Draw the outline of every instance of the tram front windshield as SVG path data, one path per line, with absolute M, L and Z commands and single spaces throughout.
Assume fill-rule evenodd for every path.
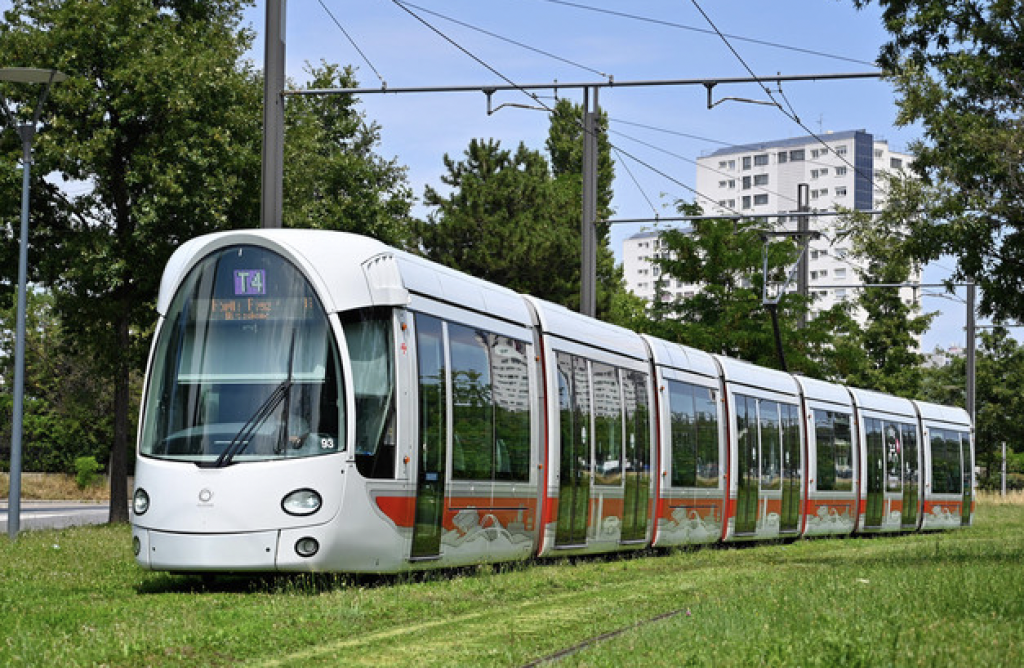
M 252 246 L 233 246 L 205 258 L 190 271 L 172 301 L 155 347 L 143 421 L 140 454 L 151 458 L 193 462 L 202 466 L 225 466 L 237 463 L 328 455 L 344 450 L 344 405 L 337 348 L 326 315 L 310 284 L 293 265 L 269 250 Z

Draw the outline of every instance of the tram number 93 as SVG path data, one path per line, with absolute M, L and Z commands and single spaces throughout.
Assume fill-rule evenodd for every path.
M 320 444 L 321 450 L 331 450 L 335 449 L 335 440 L 330 437 L 325 437 L 320 439 Z

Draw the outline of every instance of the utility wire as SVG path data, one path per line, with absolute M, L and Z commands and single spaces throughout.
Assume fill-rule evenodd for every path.
M 450 22 L 499 40 L 587 71 L 609 80 L 613 80 L 613 76 L 590 67 L 552 53 L 500 35 L 451 17 L 411 3 L 402 1 L 402 4 L 422 12 Z
M 383 88 L 387 87 L 386 82 L 378 71 L 359 46 L 344 28 L 340 22 L 326 5 L 323 0 L 318 0 L 320 5 L 352 45 L 381 82 Z
M 769 87 L 764 84 L 733 46 L 726 35 L 722 33 L 696 0 L 690 0 L 694 6 L 750 75 L 754 78 L 781 113 L 792 120 L 808 134 L 822 145 L 831 150 L 825 140 L 815 133 L 800 120 L 799 116 L 784 109 L 775 97 Z M 837 156 L 858 174 L 868 180 L 873 188 L 877 188 L 872 174 L 866 174 L 843 156 Z M 883 187 L 878 189 L 888 196 L 888 191 Z
M 612 145 L 612 149 L 620 159 L 619 163 L 621 164 L 633 182 L 635 186 L 650 207 L 654 216 L 657 218 L 659 215 L 657 210 L 653 203 L 630 169 L 627 162 L 621 159 L 621 154 L 618 148 Z
M 527 96 L 550 113 L 554 113 L 553 109 L 542 101 L 538 95 L 531 93 L 479 57 L 474 54 L 441 31 L 415 12 L 402 0 L 391 0 L 393 3 L 423 25 L 470 58 L 517 90 Z M 619 147 L 612 146 L 620 153 L 658 175 L 692 193 L 696 196 L 710 202 L 717 204 L 713 199 L 656 167 Z M 737 215 L 745 215 L 729 207 L 723 207 Z
M 720 33 L 710 30 L 659 19 L 618 11 L 599 8 L 565 0 L 539 0 L 553 4 L 565 6 L 587 11 L 684 30 L 704 34 L 715 35 Z M 877 63 L 800 47 L 763 40 L 735 35 L 724 35 L 731 39 L 786 50 L 875 67 Z

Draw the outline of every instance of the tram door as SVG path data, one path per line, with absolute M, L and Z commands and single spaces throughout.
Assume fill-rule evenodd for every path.
M 792 533 L 797 531 L 800 517 L 801 477 L 802 464 L 801 457 L 801 446 L 799 428 L 799 414 L 797 406 L 782 404 L 780 407 L 782 415 L 782 427 L 783 459 L 782 474 L 783 480 L 780 528 L 780 533 Z
M 650 476 L 650 417 L 647 390 L 647 374 L 635 371 L 626 371 L 623 380 L 623 393 L 625 401 L 626 421 L 625 483 L 624 513 L 621 535 L 622 542 L 637 542 L 645 540 L 647 534 Z
M 970 524 L 970 509 L 973 496 L 973 474 L 969 433 L 960 433 L 961 455 L 961 462 L 963 493 L 961 516 L 961 526 L 967 526 Z
M 885 455 L 885 448 L 883 428 L 881 420 L 875 419 L 865 419 L 865 426 L 867 446 L 867 462 L 866 466 L 867 482 L 867 495 L 865 527 L 880 527 L 882 523 L 882 518 L 884 507 Z
M 591 411 L 589 377 L 586 360 L 559 352 L 557 360 L 560 432 L 559 445 L 560 472 L 559 477 L 559 497 L 555 543 L 556 547 L 584 546 L 586 542 L 590 503 L 591 463 L 590 444 L 588 438 Z
M 920 465 L 916 429 L 911 425 L 901 423 L 904 478 L 903 484 L 904 494 L 903 498 L 902 525 L 905 529 L 916 527 L 918 519 L 919 496 L 919 475 Z
M 416 314 L 419 404 L 419 438 L 415 514 L 411 552 L 412 559 L 427 559 L 439 556 L 443 525 L 445 472 L 447 384 L 446 376 L 443 323 L 436 318 Z
M 754 534 L 756 525 L 759 489 L 758 426 L 757 399 L 736 394 L 738 484 L 737 493 L 736 514 L 734 528 L 736 534 Z

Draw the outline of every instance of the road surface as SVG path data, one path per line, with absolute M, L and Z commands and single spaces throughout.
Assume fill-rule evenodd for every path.
M 109 515 L 109 502 L 33 501 L 23 500 L 21 504 L 20 523 L 20 531 L 25 531 L 37 529 L 57 529 L 72 526 L 106 523 Z M 8 529 L 8 499 L 0 500 L 0 534 L 6 535 Z

